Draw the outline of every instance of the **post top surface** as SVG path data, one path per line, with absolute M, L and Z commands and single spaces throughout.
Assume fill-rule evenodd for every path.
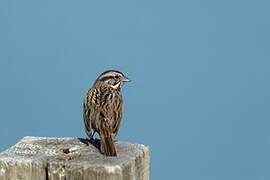
M 132 162 L 135 158 L 140 156 L 144 156 L 144 154 L 149 152 L 149 148 L 147 146 L 139 144 L 134 144 L 126 142 L 116 142 L 117 153 L 117 157 L 107 157 L 101 154 L 97 148 L 92 145 L 87 145 L 83 142 L 84 139 L 69 137 L 60 138 L 52 137 L 37 137 L 27 136 L 13 146 L 0 154 L 0 160 L 12 162 L 24 161 L 35 162 L 47 160 L 51 163 L 56 163 L 63 162 L 70 165 L 74 166 L 85 167 L 83 168 L 92 167 L 103 167 L 108 168 L 108 170 L 114 171 L 123 166 L 127 163 Z

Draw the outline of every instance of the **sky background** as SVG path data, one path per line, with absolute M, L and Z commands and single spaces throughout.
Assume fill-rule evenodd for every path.
M 124 116 L 118 140 L 141 143 L 151 146 L 151 179 L 158 180 L 168 179 L 203 180 L 270 180 L 270 174 L 270 86 L 269 82 L 270 74 L 270 2 L 266 0 L 229 0 L 225 1 L 207 0 L 130 1 L 54 0 L 41 1 L 37 0 L 0 0 L 0 123 L 0 152 L 17 142 L 26 135 L 39 136 L 64 136 L 85 137 L 82 119 L 82 102 L 84 94 L 92 85 L 98 74 L 107 69 L 114 68 L 121 70 L 133 81 L 122 88 L 125 103 Z

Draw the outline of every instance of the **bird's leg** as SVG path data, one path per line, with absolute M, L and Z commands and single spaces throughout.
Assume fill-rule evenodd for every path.
M 88 146 L 89 144 L 94 142 L 94 136 L 96 132 L 96 131 L 95 129 L 91 136 L 88 140 Z
M 90 139 L 94 139 L 93 138 L 96 132 L 96 130 L 94 130 L 93 134 L 92 134 Z
M 116 142 L 119 140 L 116 138 L 117 133 L 116 135 L 115 133 L 113 134 L 112 135 L 113 141 Z

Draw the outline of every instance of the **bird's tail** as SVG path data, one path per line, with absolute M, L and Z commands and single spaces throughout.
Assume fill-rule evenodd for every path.
M 107 156 L 115 156 L 117 155 L 116 150 L 111 134 L 111 129 L 107 122 L 103 122 L 102 124 L 101 122 L 100 141 L 100 149 L 101 153 Z
M 105 137 L 100 139 L 100 149 L 101 153 L 107 156 L 115 156 L 117 155 L 116 151 L 115 146 L 114 144 L 111 136 L 107 137 Z

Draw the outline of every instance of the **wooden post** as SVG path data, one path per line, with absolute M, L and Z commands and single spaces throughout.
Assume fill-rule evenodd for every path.
M 25 137 L 15 145 L 0 154 L 0 179 L 3 180 L 149 180 L 149 148 L 143 145 L 124 142 L 116 142 L 116 146 L 118 154 L 117 157 L 107 157 L 100 154 L 99 150 L 92 145 L 86 145 L 82 139 L 73 138 Z

